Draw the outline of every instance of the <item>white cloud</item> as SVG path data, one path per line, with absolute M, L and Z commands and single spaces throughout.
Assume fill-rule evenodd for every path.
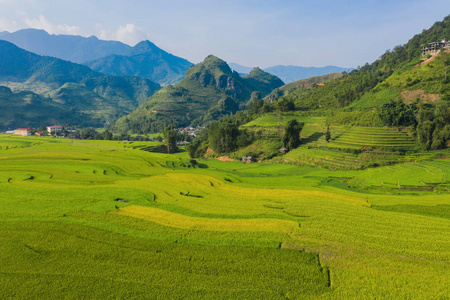
M 7 31 L 11 32 L 15 31 L 19 29 L 18 23 L 15 21 L 11 21 L 5 18 L 0 17 L 0 32 L 3 31 Z
M 33 19 L 25 18 L 24 21 L 27 26 L 31 28 L 42 29 L 46 31 L 51 34 L 61 34 L 78 35 L 82 35 L 80 27 L 76 26 L 72 26 L 65 24 L 54 24 L 52 23 L 42 15 L 40 15 L 37 19 Z
M 100 24 L 96 24 L 96 34 L 99 39 L 108 40 L 116 40 L 133 46 L 139 42 L 148 39 L 148 35 L 144 31 L 134 24 L 128 24 L 124 26 L 119 26 L 119 29 L 116 31 L 110 31 L 104 28 L 104 26 Z
M 147 34 L 134 24 L 126 24 L 128 25 L 118 27 L 120 28 L 115 32 L 115 39 L 116 39 L 122 42 L 130 45 L 134 45 L 143 40 L 145 40 L 148 38 Z

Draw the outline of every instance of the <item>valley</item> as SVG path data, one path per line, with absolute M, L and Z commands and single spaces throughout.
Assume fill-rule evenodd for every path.
M 137 25 L 128 24 L 111 33 L 95 22 L 102 36 L 134 40 L 133 44 L 87 36 L 52 34 L 32 28 L 11 32 L 3 31 L 0 19 L 0 299 L 448 299 L 450 284 L 450 41 L 450 15 L 373 60 L 355 68 L 283 66 L 247 68 L 209 53 L 195 64 L 158 47 Z M 280 60 L 293 54 L 309 62 L 320 54 L 322 62 L 338 50 L 332 40 L 302 47 L 291 46 L 295 37 L 266 21 L 269 14 L 251 26 L 271 25 L 263 33 L 277 32 L 277 37 L 256 43 L 248 30 L 245 39 L 217 52 L 233 59 L 234 48 L 246 41 L 253 57 L 271 56 L 269 49 L 275 43 Z M 213 27 L 213 17 L 206 23 L 183 5 L 183 24 L 177 26 L 173 47 L 179 51 L 183 41 L 197 39 Z M 216 43 L 235 32 L 227 14 L 226 33 L 208 37 Z M 151 32 L 164 40 L 158 29 L 176 21 L 169 18 Z M 178 34 L 181 29 L 199 26 L 201 32 Z M 198 44 L 184 53 L 204 53 Z M 66 24 L 52 29 L 79 30 Z
M 200 159 L 196 165 L 185 153 L 172 155 L 151 153 L 136 149 L 140 142 L 87 141 L 40 137 L 0 136 L 1 230 L 1 298 L 19 298 L 49 295 L 53 298 L 70 297 L 143 297 L 150 291 L 154 297 L 212 298 L 217 297 L 340 299 L 359 299 L 362 291 L 367 297 L 400 298 L 445 298 L 449 291 L 448 273 L 449 217 L 448 178 L 450 170 L 447 160 L 437 159 L 431 162 L 415 163 L 356 171 L 337 171 L 284 164 L 249 164 Z M 408 191 L 395 185 L 422 186 L 415 177 L 430 184 L 447 185 L 447 190 Z M 347 178 L 345 184 L 335 178 Z

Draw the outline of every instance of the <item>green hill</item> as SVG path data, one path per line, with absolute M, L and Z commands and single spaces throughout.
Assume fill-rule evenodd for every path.
M 348 73 L 336 74 L 321 78 L 323 84 L 317 84 L 319 78 L 312 78 L 302 82 L 292 83 L 276 89 L 264 101 L 252 101 L 246 113 L 236 114 L 208 128 L 207 134 L 196 139 L 188 149 L 192 157 L 202 157 L 209 148 L 208 155 L 225 155 L 237 159 L 250 156 L 258 160 L 324 167 L 335 169 L 358 169 L 393 164 L 406 161 L 419 161 L 442 155 L 450 145 L 450 49 L 445 49 L 432 56 L 421 57 L 421 44 L 450 38 L 450 16 L 415 36 L 407 43 L 383 54 L 378 60 Z M 295 146 L 288 146 L 292 139 Z M 423 152 L 432 150 L 436 152 Z
M 87 119 L 82 112 L 78 112 L 71 110 L 65 109 L 62 104 L 29 91 L 24 91 L 13 93 L 8 87 L 0 86 L 0 129 L 9 129 L 11 130 L 20 127 L 37 127 L 41 125 L 56 124 L 61 123 L 62 120 L 70 119 L 78 124 L 86 126 L 93 125 Z
M 149 41 L 142 41 L 134 47 L 124 52 L 123 55 L 112 55 L 100 58 L 96 60 L 84 63 L 92 69 L 110 75 L 127 75 L 143 77 L 163 85 L 177 83 L 184 77 L 186 70 L 193 64 L 182 58 L 175 56 L 164 51 Z
M 177 126 L 198 125 L 206 125 L 219 118 L 236 112 L 246 104 L 253 92 L 257 92 L 263 97 L 275 88 L 282 86 L 283 82 L 274 76 L 257 69 L 253 70 L 249 75 L 241 78 L 238 73 L 232 71 L 226 62 L 210 54 L 203 62 L 188 69 L 185 78 L 176 85 L 164 88 L 151 97 L 136 110 L 129 115 L 118 120 L 115 125 L 114 130 L 118 131 L 145 132 L 159 131 L 164 125 L 173 124 Z
M 286 84 L 272 91 L 268 96 L 271 100 L 277 97 L 283 96 L 300 89 L 307 90 L 313 87 L 317 86 L 317 84 L 321 84 L 330 80 L 339 78 L 343 76 L 342 73 L 331 73 L 323 75 L 311 77 Z
M 387 51 L 377 60 L 371 64 L 367 64 L 338 79 L 327 82 L 325 86 L 310 90 L 306 93 L 301 89 L 289 94 L 290 99 L 294 100 L 298 108 L 313 110 L 326 108 L 334 110 L 344 108 L 353 103 L 364 98 L 364 106 L 368 108 L 374 106 L 369 104 L 373 98 L 375 99 L 379 96 L 387 100 L 394 98 L 402 91 L 408 89 L 425 89 L 425 93 L 445 95 L 449 93 L 448 82 L 443 82 L 444 72 L 442 65 L 432 71 L 428 69 L 438 65 L 432 64 L 427 67 L 413 68 L 420 62 L 421 50 L 421 45 L 450 38 L 450 15 L 441 22 L 436 22 L 431 28 L 416 35 L 404 45 L 395 47 L 392 51 Z M 383 100 L 375 100 L 382 104 Z M 405 71 L 410 74 L 403 75 Z M 376 93 L 380 94 L 372 97 Z
M 50 57 L 40 56 L 22 49 L 6 41 L 0 41 L 0 85 L 9 87 L 17 92 L 24 91 L 30 93 L 41 94 L 46 101 L 53 100 L 65 113 L 59 115 L 64 117 L 57 120 L 57 123 L 66 123 L 80 126 L 79 119 L 74 116 L 82 115 L 86 118 L 83 123 L 98 126 L 113 119 L 130 112 L 161 87 L 147 79 L 129 76 L 108 76 L 92 70 L 85 66 Z M 40 122 L 44 123 L 51 122 L 46 111 L 36 110 L 32 114 L 41 111 Z M 0 119 L 0 128 L 10 123 L 9 119 Z M 35 124 L 26 118 L 22 120 L 22 124 Z M 83 114 L 89 110 L 88 116 Z M 15 95 L 12 99 L 18 99 Z M 17 119 L 15 123 L 21 123 Z M 26 110 L 27 106 L 21 108 Z M 1 108 L 5 109 L 2 104 Z

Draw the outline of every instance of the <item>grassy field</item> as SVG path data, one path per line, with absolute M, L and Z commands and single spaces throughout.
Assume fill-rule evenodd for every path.
M 413 162 L 363 170 L 332 170 L 287 164 L 223 162 L 214 160 L 201 160 L 202 169 L 191 162 L 185 153 L 170 155 L 141 151 L 142 142 L 84 141 L 42 137 L 18 137 L 1 135 L 0 143 L 0 299 L 98 298 L 215 299 L 447 299 L 450 292 L 450 162 L 444 159 Z

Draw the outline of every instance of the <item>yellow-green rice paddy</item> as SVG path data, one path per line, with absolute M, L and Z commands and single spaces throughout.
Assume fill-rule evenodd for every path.
M 450 294 L 450 198 L 449 193 L 450 161 L 441 159 L 354 171 L 335 171 L 290 165 L 208 161 L 191 162 L 185 153 L 173 155 L 156 154 L 138 150 L 137 142 L 81 141 L 42 137 L 17 137 L 6 135 L 0 138 L 0 299 L 98 299 L 109 298 L 162 299 L 447 299 Z

